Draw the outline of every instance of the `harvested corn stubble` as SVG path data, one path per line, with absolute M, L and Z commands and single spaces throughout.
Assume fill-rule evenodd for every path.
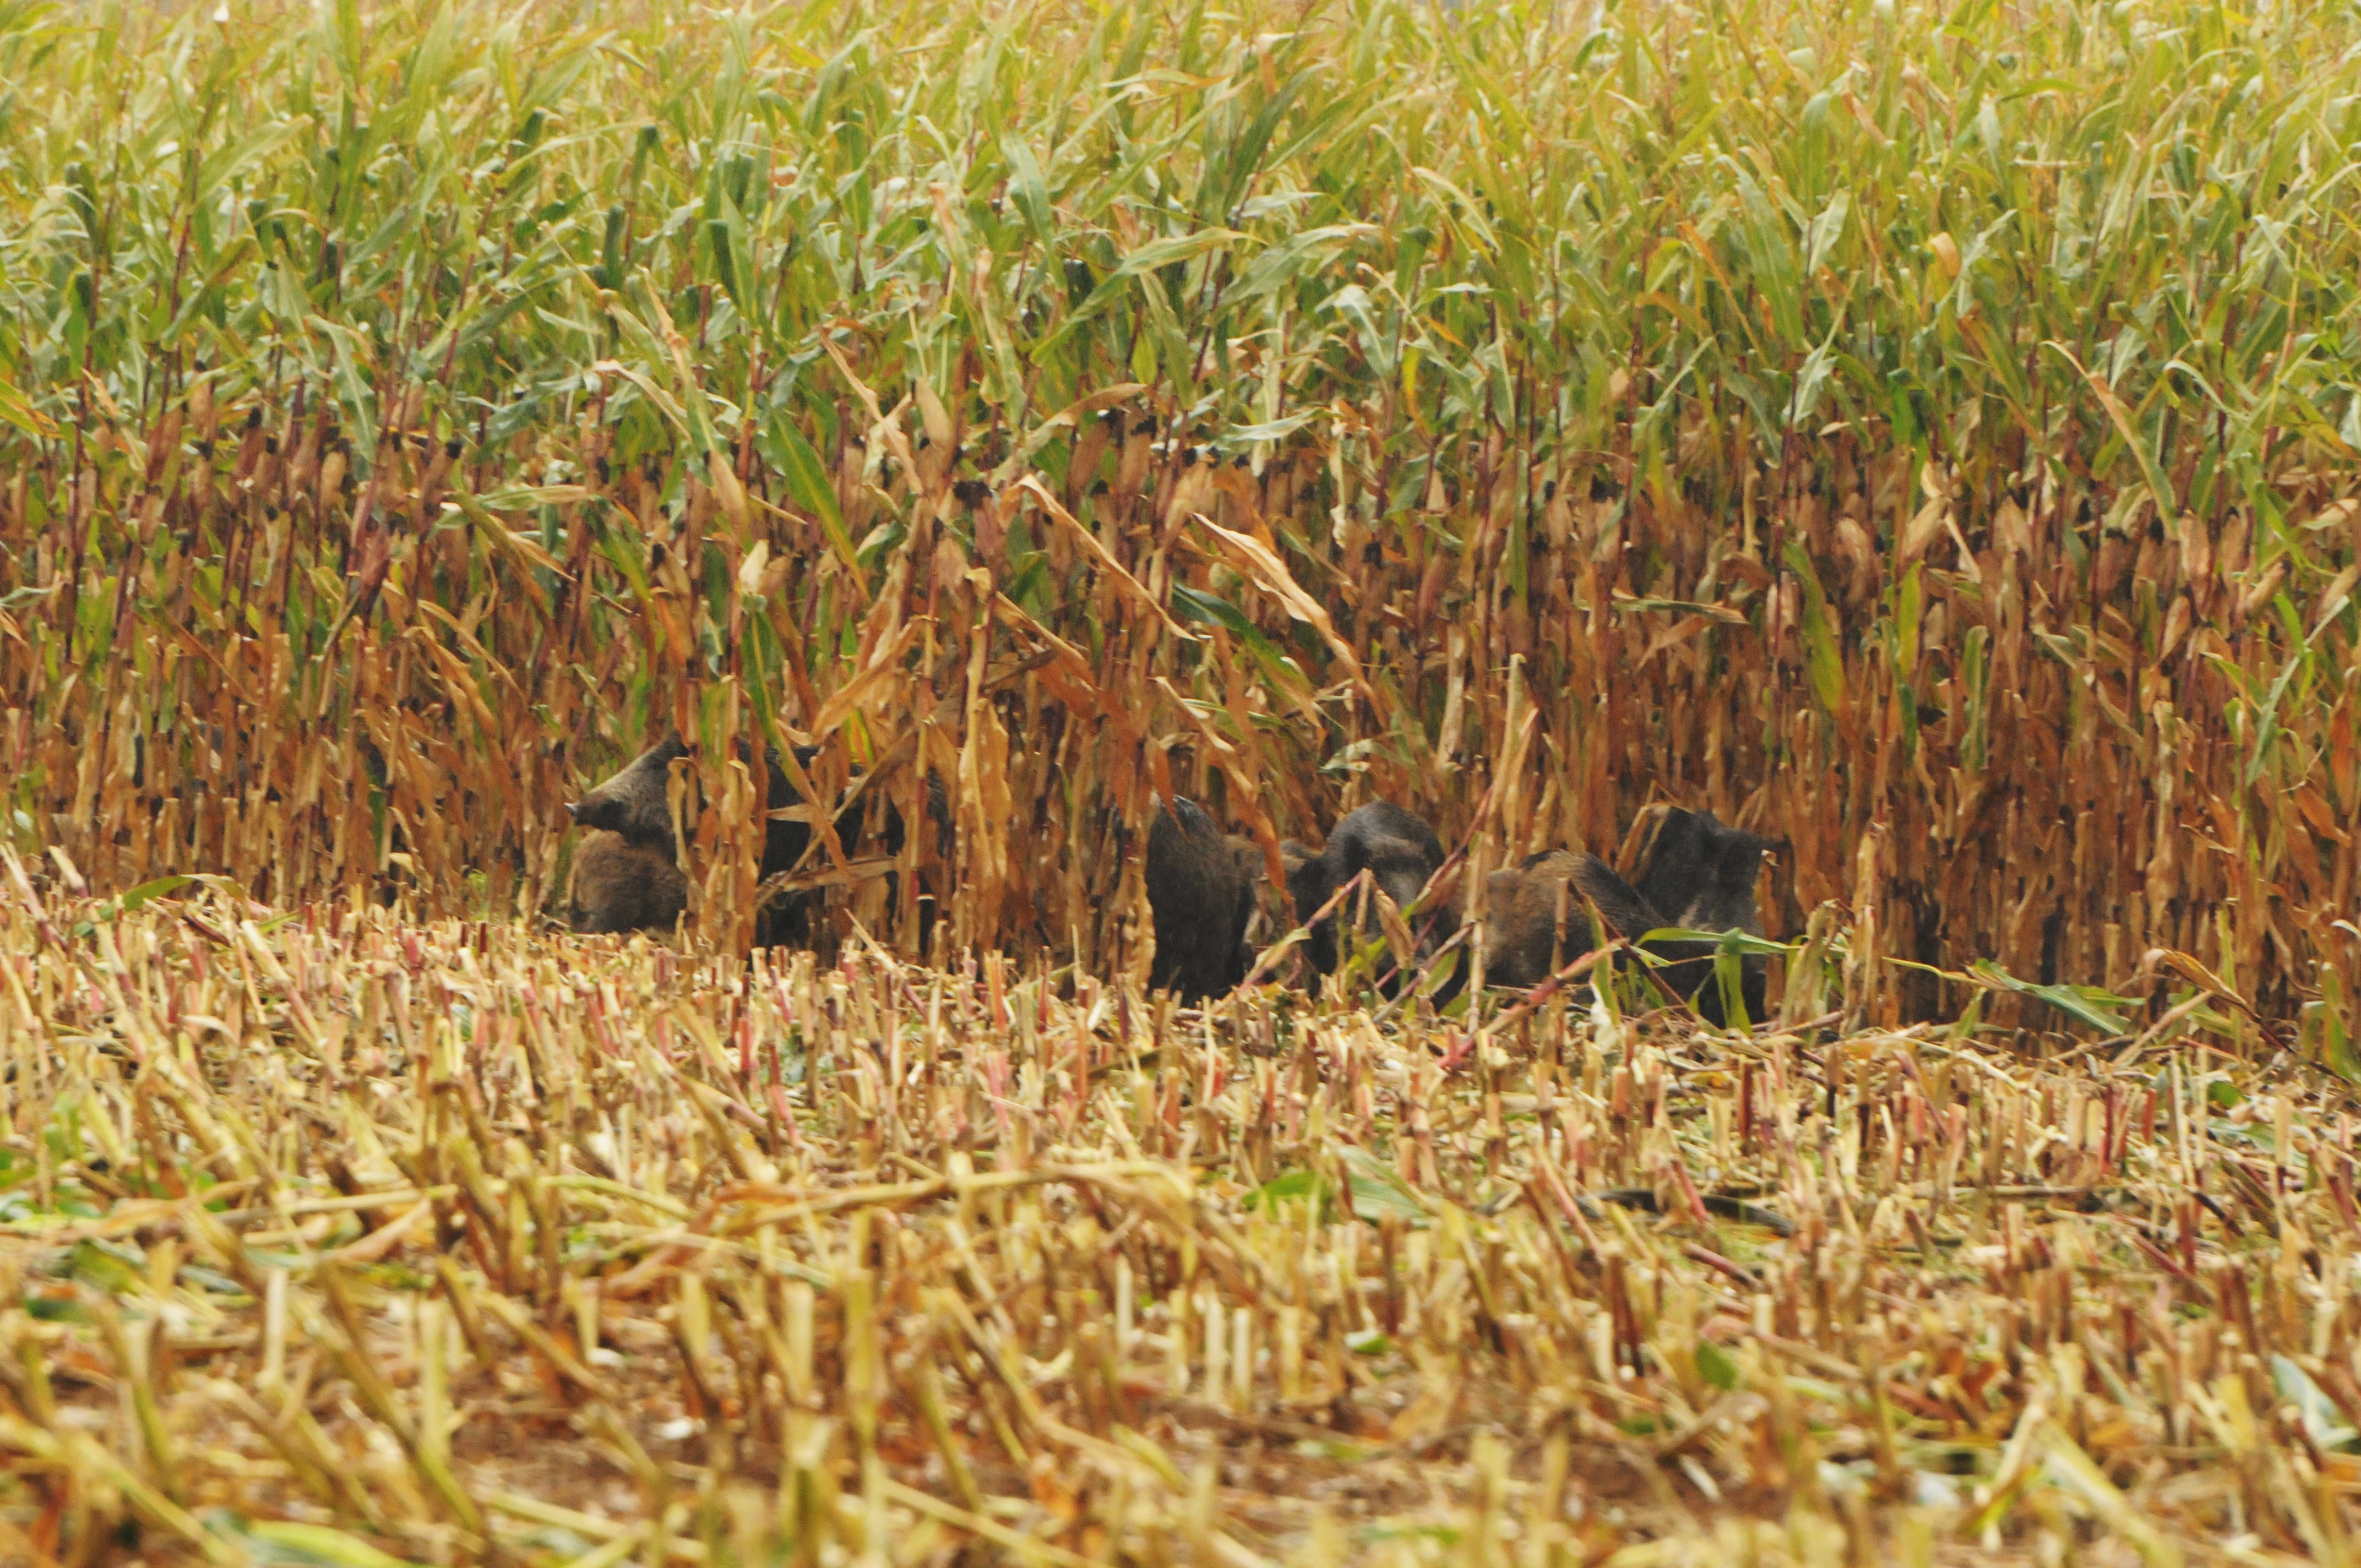
M 1314 1005 L 1275 986 L 1179 1015 L 1094 981 L 986 959 L 945 974 L 864 948 L 825 968 L 805 954 L 715 959 L 629 940 L 319 906 L 275 917 L 212 886 L 135 908 L 59 894 L 0 904 L 6 1144 L 0 1155 L 2 1538 L 23 1561 L 604 1562 L 1481 1563 L 1824 1561 L 1853 1540 L 1946 1555 L 1951 1542 L 2044 1561 L 2063 1550 L 2195 1561 L 2242 1537 L 2251 1552 L 2302 1554 L 2351 1529 L 2356 1396 L 2350 1102 L 2315 1079 L 2226 1057 L 2114 1066 L 2103 1052 L 2022 1053 L 1974 1030 L 1719 1033 L 1676 1011 L 1625 1014 L 1638 989 L 1488 1014 L 1479 1034 Z

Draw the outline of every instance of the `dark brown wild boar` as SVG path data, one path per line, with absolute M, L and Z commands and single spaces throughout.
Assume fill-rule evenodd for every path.
M 1337 891 L 1363 872 L 1399 906 L 1407 910 L 1444 861 L 1443 847 L 1431 827 L 1417 815 L 1391 803 L 1379 801 L 1359 807 L 1340 820 L 1322 849 L 1315 850 L 1290 841 L 1282 846 L 1290 897 L 1299 924 L 1309 921 Z M 1334 916 L 1312 924 L 1305 951 L 1314 971 L 1323 976 L 1334 972 L 1338 960 L 1337 923 Z M 1447 932 L 1457 926 L 1456 909 L 1447 908 L 1420 925 L 1436 932 Z M 1356 910 L 1358 898 L 1348 901 Z
M 1531 856 L 1515 867 L 1493 872 L 1486 881 L 1487 903 L 1483 927 L 1488 985 L 1527 990 L 1608 939 L 1592 930 L 1585 901 L 1595 906 L 1615 935 L 1635 939 L 1664 923 L 1639 893 L 1597 856 L 1558 850 Z
M 570 889 L 570 925 L 577 933 L 588 935 L 647 930 L 667 932 L 674 929 L 686 905 L 686 883 L 669 850 L 631 840 L 615 832 L 593 829 L 582 833 L 575 851 Z
M 1148 837 L 1145 878 L 1156 940 L 1148 983 L 1193 1001 L 1227 992 L 1244 980 L 1253 961 L 1244 936 L 1254 907 L 1262 853 L 1244 839 L 1224 836 L 1194 801 L 1179 796 L 1168 807 L 1159 800 Z
M 670 734 L 566 807 L 576 826 L 612 833 L 630 844 L 656 852 L 669 864 L 677 863 L 667 795 L 670 765 L 691 753 L 676 732 Z M 765 746 L 766 790 L 770 811 L 758 875 L 763 880 L 793 870 L 804 861 L 814 835 L 808 821 L 779 815 L 805 805 L 772 749 Z M 808 946 L 822 895 L 806 889 L 775 898 L 756 917 L 755 946 Z M 860 841 L 864 812 L 858 801 L 839 814 L 834 827 L 849 856 Z M 942 840 L 949 837 L 949 815 L 940 781 L 928 776 L 928 808 Z M 882 833 L 884 855 L 898 855 L 905 839 L 900 813 L 888 807 Z M 616 910 L 582 909 L 598 929 L 625 929 L 613 924 L 626 913 L 620 905 Z M 818 754 L 818 748 L 799 746 L 794 750 L 799 766 L 808 766 Z M 950 860 L 949 844 L 939 843 L 941 861 Z M 930 910 L 922 905 L 922 931 Z

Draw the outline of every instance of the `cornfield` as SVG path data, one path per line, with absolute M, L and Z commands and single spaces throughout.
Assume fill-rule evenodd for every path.
M 1665 13 L 1644 30 L 1554 11 L 1371 7 L 1168 21 L 1152 9 L 1019 7 L 928 24 L 892 12 L 815 7 L 697 23 L 562 6 L 520 15 L 348 5 L 237 14 L 12 6 L 7 23 L 5 674 L 17 832 L 110 886 L 203 870 L 279 905 L 401 885 L 428 911 L 534 909 L 560 885 L 569 794 L 668 719 L 707 749 L 755 730 L 824 743 L 825 786 L 873 768 L 961 778 L 961 945 L 1058 948 L 1094 970 L 1122 967 L 1135 907 L 1110 831 L 1169 781 L 1262 837 L 1318 832 L 1360 795 L 1404 799 L 1489 859 L 1554 843 L 1612 847 L 1643 800 L 1675 797 L 1784 837 L 1777 929 L 1835 899 L 1856 922 L 1865 1017 L 1934 1016 L 1965 999 L 1883 958 L 2153 992 L 2152 949 L 2185 953 L 2261 1009 L 2353 983 L 2356 504 L 2343 472 L 2361 434 L 2351 332 L 2352 18 L 2320 9 L 1960 13 Z M 751 892 L 713 872 L 697 919 L 717 944 L 743 936 Z M 699 863 L 722 868 L 751 800 L 714 788 Z
M 2361 13 L 2328 5 L 1459 4 L 818 5 L 685 12 L 638 4 L 0 5 L 0 763 L 7 786 L 0 1286 L 14 1367 L 0 1400 L 0 1558 L 313 1562 L 1764 1562 L 1968 1552 L 2346 1559 L 2361 1397 L 2350 1290 L 2361 611 Z M 1763 923 L 1788 945 L 1773 1025 L 1719 1033 L 1625 985 L 1454 1010 L 1251 988 L 1198 1012 L 1149 997 L 1139 845 L 1157 795 L 1189 795 L 1268 856 L 1374 798 L 1413 806 L 1482 872 L 1558 846 L 1628 860 L 1652 803 L 1702 806 L 1776 840 Z M 668 729 L 690 740 L 688 927 L 675 948 L 555 937 L 574 845 L 564 804 Z M 833 843 L 804 872 L 831 901 L 823 953 L 751 959 L 767 740 L 807 786 L 919 823 L 890 879 Z

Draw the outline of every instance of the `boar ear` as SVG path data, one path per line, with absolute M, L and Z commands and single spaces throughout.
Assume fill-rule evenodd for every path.
M 1290 839 L 1282 840 L 1280 847 L 1280 857 L 1283 869 L 1290 883 L 1305 864 L 1318 858 L 1318 853 L 1295 840 Z

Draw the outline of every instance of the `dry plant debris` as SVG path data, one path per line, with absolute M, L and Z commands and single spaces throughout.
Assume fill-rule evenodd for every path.
M 1971 1028 L 1830 1031 L 1824 1017 L 1726 1035 L 1599 997 L 1492 1013 L 1478 1030 L 1248 991 L 1200 1014 L 993 956 L 955 974 L 913 968 L 876 947 L 741 960 L 342 906 L 275 915 L 221 886 L 138 902 L 39 890 L 15 862 L 0 925 L 4 1091 L 0 1557 L 27 1563 L 1587 1563 L 2351 1562 L 2361 1403 L 2351 1101 L 2287 1063 L 2139 1047 L 2023 1056 Z

